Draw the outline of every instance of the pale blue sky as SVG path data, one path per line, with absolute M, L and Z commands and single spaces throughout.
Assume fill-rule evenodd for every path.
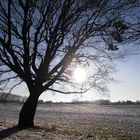
M 130 56 L 126 59 L 124 61 L 118 62 L 117 63 L 117 67 L 118 71 L 114 74 L 114 77 L 120 82 L 118 83 L 113 83 L 109 85 L 110 89 L 110 99 L 111 101 L 126 100 L 131 100 L 133 101 L 140 100 L 140 55 L 135 55 L 137 56 Z M 90 94 L 77 95 L 65 95 L 59 94 L 51 95 L 53 94 L 48 94 L 48 96 L 45 94 L 44 94 L 40 97 L 45 100 L 60 101 L 70 101 L 74 99 L 85 100 L 93 100 L 100 99 L 104 99 L 108 98 L 100 95 L 101 94 L 95 93 L 88 93 Z
M 132 101 L 140 100 L 140 55 L 135 55 L 137 56 L 129 56 L 129 58 L 127 58 L 125 62 L 119 62 L 117 66 L 118 70 L 118 71 L 115 75 L 116 79 L 120 80 L 120 83 L 118 84 L 111 84 L 110 87 L 111 90 L 110 95 L 112 100 L 134 100 Z

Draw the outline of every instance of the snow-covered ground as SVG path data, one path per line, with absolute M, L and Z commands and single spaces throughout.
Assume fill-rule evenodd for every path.
M 37 127 L 18 131 L 14 126 L 17 124 L 18 119 L 18 115 L 21 108 L 21 104 L 0 104 L 0 139 L 11 140 L 27 140 L 25 139 L 32 140 L 140 140 L 140 105 L 108 105 L 104 106 L 88 104 L 52 104 L 46 105 L 48 104 L 38 105 L 38 106 L 35 118 L 35 126 Z

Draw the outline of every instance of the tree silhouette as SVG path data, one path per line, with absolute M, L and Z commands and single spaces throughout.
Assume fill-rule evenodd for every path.
M 27 85 L 30 95 L 20 111 L 18 126 L 21 127 L 29 127 L 34 126 L 34 117 L 39 96 L 45 91 L 49 90 L 65 94 L 76 93 L 83 93 L 93 88 L 103 93 L 106 89 L 105 84 L 109 79 L 109 72 L 111 72 L 111 63 L 107 63 L 111 60 L 122 57 L 121 50 L 123 49 L 118 50 L 118 44 L 127 41 L 135 30 L 130 27 L 137 23 L 131 21 L 129 13 L 138 7 L 137 1 L 117 0 L 118 1 L 106 0 L 4 0 L 6 1 L 0 0 L 0 70 L 1 86 L 5 86 L 10 82 L 16 79 L 11 90 L 15 87 L 23 82 Z M 94 66 L 94 73 L 91 71 L 87 82 L 86 80 L 81 90 L 81 85 L 73 82 L 72 78 L 72 71 L 78 64 L 84 66 Z M 65 91 L 60 88 L 61 85 L 72 85 L 75 90 Z

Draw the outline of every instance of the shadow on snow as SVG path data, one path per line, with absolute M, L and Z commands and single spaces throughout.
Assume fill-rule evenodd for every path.
M 15 126 L 8 128 L 0 131 L 0 140 L 4 138 L 8 137 L 13 134 L 19 131 L 23 130 L 23 129 L 16 127 L 18 126 Z

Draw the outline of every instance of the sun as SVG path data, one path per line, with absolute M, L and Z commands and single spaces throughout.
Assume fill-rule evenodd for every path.
M 74 75 L 74 80 L 78 83 L 82 83 L 86 81 L 87 75 L 86 70 L 83 68 L 78 67 L 74 70 L 74 74 L 73 77 Z

